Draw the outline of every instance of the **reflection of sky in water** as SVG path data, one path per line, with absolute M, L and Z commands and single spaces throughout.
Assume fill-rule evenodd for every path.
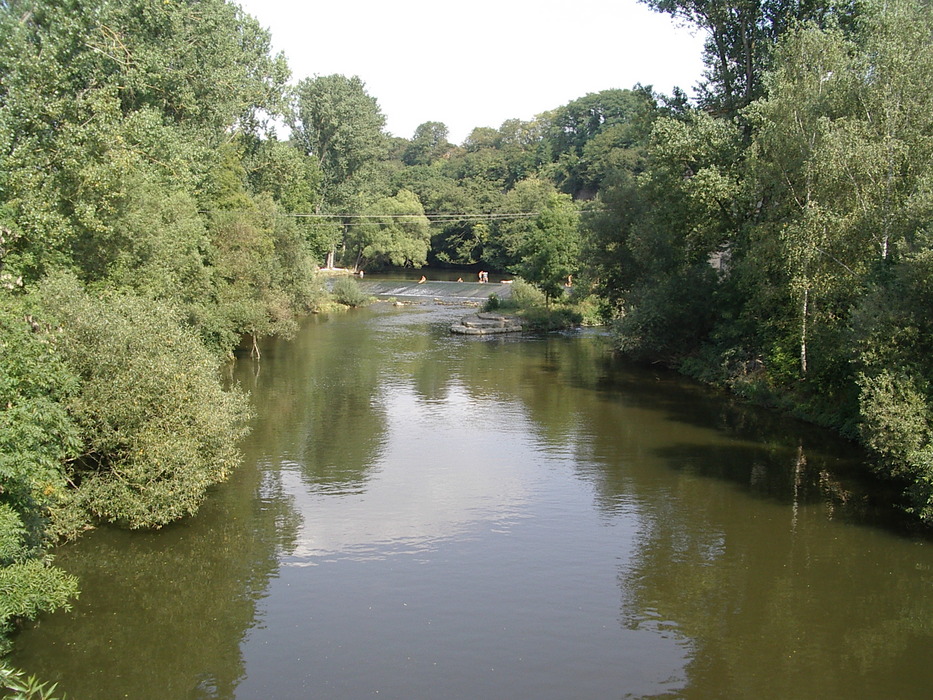
M 315 565 L 321 557 L 377 558 L 400 552 L 415 552 L 431 548 L 436 541 L 455 536 L 468 536 L 471 530 L 507 527 L 510 520 L 520 516 L 535 478 L 528 435 L 532 434 L 518 406 L 497 407 L 495 417 L 485 415 L 489 408 L 457 385 L 452 385 L 443 400 L 424 401 L 409 389 L 396 383 L 385 386 L 379 398 L 388 421 L 384 442 L 365 483 L 354 481 L 335 489 L 332 485 L 308 489 L 297 465 L 283 465 L 283 486 L 287 492 L 298 493 L 303 526 L 292 554 L 282 562 L 287 566 Z
M 374 400 L 387 421 L 382 444 L 364 479 L 310 484 L 299 464 L 282 464 L 282 489 L 295 495 L 302 522 L 298 538 L 270 587 L 261 611 L 261 623 L 250 631 L 242 647 L 248 669 L 237 696 L 258 697 L 274 686 L 282 697 L 441 697 L 466 700 L 481 697 L 587 698 L 650 695 L 682 687 L 689 646 L 674 624 L 651 613 L 634 619 L 623 610 L 620 569 L 624 571 L 636 545 L 638 522 L 634 507 L 621 516 L 608 518 L 592 510 L 593 486 L 580 478 L 578 435 L 572 430 L 560 441 L 540 435 L 524 403 L 504 400 L 502 394 L 474 393 L 452 379 L 441 394 L 427 400 L 401 378 L 384 382 Z
M 539 339 L 485 340 L 448 336 L 448 317 L 462 312 L 385 308 L 306 327 L 296 344 L 279 345 L 280 377 L 272 351 L 254 388 L 283 425 L 256 431 L 251 454 L 260 456 L 217 491 L 199 516 L 155 534 L 100 531 L 60 554 L 82 577 L 82 595 L 73 614 L 59 613 L 19 632 L 16 645 L 38 650 L 39 660 L 20 651 L 15 664 L 54 682 L 72 697 L 362 698 L 475 698 L 766 697 L 926 697 L 933 682 L 930 667 L 930 547 L 871 528 L 854 528 L 824 514 L 822 500 L 798 500 L 800 467 L 823 480 L 822 462 L 804 445 L 811 441 L 789 422 L 776 431 L 757 414 L 734 415 L 653 375 L 627 372 L 606 382 L 589 371 L 587 346 Z

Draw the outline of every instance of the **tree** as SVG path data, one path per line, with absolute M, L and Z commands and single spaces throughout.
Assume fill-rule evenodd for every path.
M 542 145 L 552 165 L 550 175 L 562 190 L 577 197 L 591 198 L 599 188 L 602 173 L 591 167 L 592 157 L 602 158 L 600 152 L 612 147 L 613 143 L 631 143 L 650 132 L 650 119 L 655 108 L 654 97 L 649 89 L 638 86 L 633 90 L 613 89 L 587 95 L 550 112 L 544 132 Z M 594 147 L 593 142 L 602 135 L 604 143 Z M 614 133 L 607 138 L 603 135 L 611 129 Z
M 814 0 L 810 1 L 786 0 L 770 1 L 756 0 L 640 0 L 652 8 L 707 31 L 704 59 L 707 67 L 702 103 L 727 117 L 733 117 L 763 94 L 762 76 L 770 66 L 772 51 L 778 37 L 798 22 L 809 20 L 825 25 L 835 23 L 852 23 L 859 3 L 854 0 Z
M 315 210 L 322 175 L 316 160 L 302 151 L 295 142 L 284 142 L 273 139 L 260 139 L 246 136 L 245 150 L 243 156 L 247 188 L 253 196 L 269 194 L 283 213 L 305 215 Z M 317 260 L 323 260 L 330 246 L 330 241 L 322 232 L 322 227 L 312 217 L 298 216 L 295 221 L 305 240 L 310 254 Z
M 363 83 L 358 77 L 346 78 L 342 74 L 303 79 L 296 88 L 296 115 L 291 124 L 293 136 L 305 153 L 315 158 L 321 173 L 321 183 L 315 208 L 315 213 L 350 214 L 365 191 L 372 187 L 376 162 L 386 155 L 388 144 L 383 129 L 385 120 L 376 100 L 365 92 Z M 337 243 L 346 244 L 346 224 L 341 233 L 331 228 L 331 251 L 328 256 L 328 267 L 333 265 Z
M 484 259 L 490 264 L 501 269 L 514 269 L 521 264 L 522 257 L 529 248 L 529 239 L 534 235 L 539 223 L 539 216 L 548 208 L 557 192 L 555 187 L 551 182 L 537 178 L 529 178 L 519 182 L 505 194 L 495 212 L 505 217 L 490 223 L 489 239 L 484 249 Z
M 401 158 L 406 165 L 428 165 L 448 152 L 451 146 L 447 139 L 449 132 L 447 126 L 440 122 L 433 122 L 429 121 L 418 126 L 410 143 Z
M 5 4 L 0 12 L 0 75 L 0 168 L 5 219 L 9 228 L 23 233 L 7 262 L 33 280 L 49 267 L 76 265 L 89 279 L 103 276 L 112 259 L 112 215 L 119 207 L 127 180 L 140 170 L 193 193 L 210 167 L 217 146 L 234 130 L 254 130 L 261 121 L 260 114 L 278 109 L 287 72 L 282 57 L 269 58 L 269 35 L 234 6 L 220 0 L 191 3 L 164 3 L 142 0 L 122 4 L 105 1 L 56 3 L 30 0 Z
M 543 291 L 548 302 L 562 295 L 571 275 L 578 271 L 581 244 L 578 226 L 578 211 L 568 195 L 552 194 L 538 216 L 521 249 L 521 262 L 515 266 L 515 271 L 528 281 L 532 282 Z
M 303 79 L 296 88 L 296 117 L 291 125 L 294 138 L 307 154 L 314 156 L 323 175 L 316 210 L 320 212 L 326 209 L 336 212 L 349 201 L 354 187 L 362 185 L 367 172 L 387 151 L 387 142 L 383 131 L 385 120 L 376 100 L 365 92 L 364 84 L 359 77 L 346 78 L 342 74 Z
M 387 264 L 398 267 L 421 267 L 426 263 L 430 242 L 430 225 L 420 201 L 415 194 L 407 190 L 401 190 L 397 195 L 378 199 L 365 213 L 365 218 L 352 228 L 351 247 L 356 250 L 357 267 Z

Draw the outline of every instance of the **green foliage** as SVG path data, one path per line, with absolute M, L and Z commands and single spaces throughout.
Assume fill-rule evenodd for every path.
M 811 21 L 825 25 L 850 24 L 854 22 L 861 3 L 856 1 L 819 0 L 813 2 L 746 0 L 732 0 L 725 2 L 714 0 L 640 0 L 654 10 L 668 14 L 704 30 L 706 34 L 704 58 L 707 67 L 706 82 L 702 87 L 704 107 L 733 118 L 746 106 L 763 94 L 763 74 L 770 67 L 773 49 L 780 36 L 798 22 Z
M 675 364 L 698 349 L 711 330 L 715 313 L 712 302 L 716 274 L 709 267 L 695 266 L 680 272 L 646 281 L 632 290 L 626 312 L 617 322 L 615 328 L 619 349 L 641 360 L 658 359 L 671 364 Z
M 585 213 L 586 257 L 606 313 L 618 316 L 619 348 L 644 359 L 661 360 L 776 403 L 849 432 L 858 423 L 862 442 L 877 455 L 879 472 L 906 482 L 912 510 L 922 519 L 933 520 L 931 493 L 933 375 L 929 297 L 933 292 L 929 222 L 933 213 L 929 163 L 933 161 L 933 97 L 926 87 L 933 78 L 933 13 L 927 4 L 907 1 L 858 3 L 858 22 L 847 4 L 727 3 L 648 1 L 651 6 L 709 29 L 706 111 L 679 108 L 670 115 L 655 117 L 650 141 L 601 145 L 614 130 L 606 129 L 583 146 L 613 165 L 602 182 L 598 203 Z
M 77 579 L 52 566 L 45 560 L 35 558 L 16 562 L 0 567 L 0 636 L 5 637 L 11 632 L 14 622 L 20 619 L 33 619 L 43 612 L 61 609 L 70 609 L 70 602 L 77 594 Z M 0 654 L 4 651 L 4 642 L 0 641 Z
M 42 683 L 34 676 L 28 676 L 20 670 L 8 666 L 0 660 L 0 691 L 4 691 L 3 697 L 9 700 L 58 700 L 59 697 L 65 699 L 65 695 L 59 696 L 55 695 L 57 684 Z
M 539 331 L 547 331 L 564 329 L 579 325 L 584 320 L 579 306 L 571 303 L 559 304 L 550 304 L 544 293 L 536 286 L 518 278 L 511 284 L 511 294 L 503 299 L 492 293 L 484 306 L 484 311 L 499 311 L 514 312 L 522 318 L 525 327 Z
M 78 454 L 80 447 L 78 428 L 64 404 L 75 395 L 78 387 L 77 378 L 61 358 L 57 334 L 25 313 L 19 299 L 0 290 L 0 655 L 5 651 L 6 639 L 16 621 L 23 618 L 33 618 L 43 611 L 64 607 L 77 592 L 76 580 L 50 565 L 44 553 L 50 509 L 59 507 L 66 498 L 67 481 L 63 469 L 63 461 Z
M 350 246 L 357 256 L 357 267 L 378 266 L 387 264 L 398 267 L 422 267 L 427 261 L 427 255 L 430 245 L 430 225 L 418 196 L 407 190 L 402 190 L 394 196 L 379 199 L 366 212 L 366 219 L 352 228 L 350 239 Z
M 554 331 L 572 328 L 581 325 L 583 317 L 578 308 L 570 305 L 557 305 L 531 307 L 520 314 L 526 327 L 539 331 Z
M 357 192 L 365 187 L 367 178 L 371 177 L 375 162 L 386 154 L 387 142 L 382 130 L 386 121 L 375 99 L 365 92 L 363 83 L 358 77 L 346 78 L 340 74 L 303 79 L 296 88 L 297 102 L 294 119 L 291 125 L 293 136 L 304 152 L 316 160 L 322 174 L 321 186 L 316 211 L 326 210 L 341 213 L 349 211 L 347 206 Z
M 539 213 L 546 209 L 549 203 L 556 193 L 556 187 L 550 182 L 535 177 L 517 182 L 511 190 L 506 193 L 497 209 L 504 215 L 524 215 L 495 222 L 488 235 L 488 241 L 484 248 L 484 259 L 500 269 L 514 269 L 521 264 L 524 252 L 530 245 L 529 241 L 535 234 Z
M 29 526 L 29 535 L 25 542 L 35 548 L 42 540 L 41 524 L 35 518 L 45 508 L 53 504 L 65 485 L 61 469 L 61 462 L 76 455 L 79 445 L 78 431 L 64 404 L 77 393 L 78 378 L 62 359 L 58 335 L 26 314 L 20 302 L 3 295 L 0 305 L 0 503 L 10 504 Z
M 59 524 L 63 529 L 80 523 L 80 515 L 137 527 L 158 527 L 196 511 L 209 486 L 224 480 L 240 458 L 235 445 L 245 430 L 246 409 L 244 396 L 238 391 L 222 389 L 215 360 L 179 321 L 177 312 L 164 304 L 127 294 L 112 294 L 101 300 L 88 295 L 73 278 L 60 276 L 44 282 L 38 300 L 44 312 L 61 325 L 60 350 L 67 365 L 79 378 L 81 390 L 68 400 L 69 412 L 82 433 L 81 456 L 72 466 L 70 480 L 78 485 Z
M 656 113 L 655 99 L 650 90 L 638 86 L 633 90 L 613 89 L 587 95 L 557 109 L 550 113 L 541 147 L 554 165 L 549 169 L 550 175 L 563 192 L 590 199 L 597 191 L 614 164 L 615 157 L 643 140 L 649 131 L 651 122 Z
M 536 219 L 532 228 L 520 247 L 521 261 L 515 269 L 525 279 L 537 285 L 544 293 L 547 300 L 559 297 L 564 293 L 571 275 L 576 273 L 580 266 L 579 257 L 581 246 L 577 210 L 568 195 L 554 195 L 550 197 L 547 203 Z
M 546 299 L 544 293 L 537 287 L 521 279 L 516 279 L 512 284 L 511 289 L 511 293 L 507 300 L 503 300 L 503 306 L 507 305 L 513 308 L 526 309 L 544 305 Z
M 141 171 L 163 183 L 170 182 L 191 192 L 199 183 L 227 129 L 254 129 L 261 111 L 278 109 L 287 72 L 282 58 L 268 58 L 269 36 L 234 6 L 220 0 L 206 0 L 192 5 L 138 0 L 128 3 L 99 2 L 58 4 L 34 0 L 0 11 L 0 33 L 5 38 L 0 54 L 0 73 L 4 76 L 0 106 L 0 166 L 4 205 L 15 232 L 22 233 L 6 262 L 31 281 L 51 267 L 72 265 L 90 279 L 103 277 L 119 249 L 121 235 L 113 230 L 128 183 Z
M 155 299 L 170 300 L 186 305 L 198 304 L 212 293 L 211 271 L 204 259 L 203 252 L 208 247 L 208 233 L 193 198 L 186 192 L 154 180 L 142 173 L 136 173 L 127 179 L 125 194 L 113 221 L 110 243 L 111 251 L 103 278 L 113 287 L 129 289 Z
M 344 276 L 337 279 L 334 283 L 331 292 L 338 303 L 351 307 L 358 307 L 363 306 L 372 301 L 372 298 L 365 294 L 361 286 L 354 278 L 348 276 Z
M 269 34 L 233 4 L 218 0 L 182 3 L 153 0 L 62 2 L 24 0 L 0 5 L 0 568 L 0 633 L 7 633 L 16 620 L 64 605 L 75 592 L 74 580 L 49 565 L 43 552 L 53 537 L 76 533 L 100 518 L 136 527 L 158 526 L 194 511 L 209 485 L 221 480 L 237 462 L 235 443 L 245 428 L 245 399 L 239 392 L 221 389 L 216 357 L 234 348 L 241 334 L 288 333 L 317 296 L 309 252 L 325 249 L 308 224 L 302 228 L 281 212 L 306 211 L 319 195 L 320 167 L 295 147 L 265 139 L 268 119 L 282 112 L 288 71 L 282 56 L 271 56 Z
M 407 165 L 428 165 L 447 153 L 452 145 L 446 140 L 449 132 L 445 124 L 438 122 L 426 122 L 418 126 L 412 139 L 402 156 L 402 161 Z
M 251 138 L 247 141 L 244 159 L 248 189 L 256 196 L 269 195 L 284 214 L 307 214 L 316 210 L 322 175 L 317 161 L 313 157 L 303 154 L 295 142 L 285 143 L 276 140 Z M 306 216 L 295 218 L 295 223 L 307 245 L 311 259 L 323 261 L 329 248 L 336 237 Z

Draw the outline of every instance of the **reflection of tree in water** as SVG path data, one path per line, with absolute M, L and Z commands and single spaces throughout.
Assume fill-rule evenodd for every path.
M 277 570 L 278 555 L 291 547 L 300 523 L 290 500 L 281 490 L 274 473 L 264 474 L 248 466 L 238 471 L 230 482 L 217 489 L 197 517 L 156 532 L 130 532 L 107 529 L 91 533 L 77 543 L 60 549 L 56 562 L 80 578 L 82 592 L 73 612 L 50 615 L 20 636 L 14 663 L 46 679 L 60 680 L 59 691 L 75 698 L 125 697 L 137 700 L 176 698 L 231 698 L 244 672 L 239 642 L 256 623 L 256 605 Z
M 933 678 L 924 657 L 930 653 L 933 628 L 931 557 L 913 543 L 878 531 L 828 523 L 822 511 L 758 506 L 736 512 L 735 499 L 717 503 L 717 490 L 684 483 L 650 511 L 640 513 L 636 555 L 620 569 L 624 623 L 633 629 L 666 623 L 691 644 L 691 657 L 683 697 L 920 697 Z
M 380 359 L 368 346 L 372 341 L 364 324 L 352 316 L 329 319 L 309 319 L 293 341 L 269 341 L 263 349 L 263 370 L 255 381 L 245 369 L 240 375 L 245 386 L 250 389 L 256 412 L 260 417 L 254 424 L 254 441 L 264 446 L 266 461 L 276 465 L 284 461 L 298 466 L 304 480 L 315 487 L 353 489 L 361 488 L 378 454 L 385 430 L 385 417 L 374 397 L 379 381 Z
M 498 355 L 479 350 L 467 358 L 472 391 L 521 401 L 541 444 L 574 452 L 579 477 L 595 484 L 597 504 L 635 529 L 635 555 L 620 566 L 623 625 L 680 638 L 690 651 L 683 697 L 855 697 L 882 696 L 920 697 L 933 678 L 926 656 L 933 650 L 933 559 L 922 546 L 867 524 L 890 525 L 892 510 L 880 506 L 890 495 L 873 493 L 878 485 L 858 474 L 861 453 L 824 431 L 736 403 L 666 373 L 598 362 L 596 344 L 552 339 L 532 342 Z M 497 363 L 516 363 L 516 371 L 497 372 Z
M 635 556 L 620 568 L 624 621 L 630 627 L 678 633 L 692 648 L 683 697 L 866 697 L 864 687 L 903 689 L 902 697 L 917 696 L 918 655 L 917 639 L 928 654 L 933 636 L 931 557 L 908 540 L 877 529 L 845 523 L 888 522 L 892 513 L 870 498 L 872 482 L 852 474 L 859 455 L 839 439 L 816 429 L 713 397 L 695 396 L 679 387 L 681 380 L 639 380 L 628 374 L 631 393 L 609 394 L 588 421 L 593 425 L 587 460 L 600 466 L 587 475 L 598 484 L 600 502 L 611 512 L 620 504 L 638 524 Z M 724 483 L 739 488 L 745 497 L 737 497 Z
M 526 378 L 513 388 L 529 408 L 537 429 L 552 444 L 574 438 L 583 478 L 597 482 L 600 501 L 606 508 L 632 494 L 632 477 L 637 472 L 650 482 L 658 468 L 731 483 L 757 498 L 800 506 L 820 504 L 830 518 L 897 526 L 897 513 L 889 507 L 895 494 L 870 476 L 864 466 L 866 456 L 856 446 L 819 428 L 783 417 L 775 412 L 748 406 L 667 371 L 633 366 L 612 358 L 598 341 L 549 339 L 537 362 L 522 357 Z M 602 399 L 594 403 L 593 392 Z

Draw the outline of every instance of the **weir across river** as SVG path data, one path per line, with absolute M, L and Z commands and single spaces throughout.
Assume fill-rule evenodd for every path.
M 415 298 L 435 298 L 453 301 L 484 301 L 493 293 L 504 299 L 511 295 L 511 285 L 503 283 L 490 283 L 443 281 L 433 281 L 419 282 L 415 280 L 393 280 L 365 279 L 360 282 L 361 287 L 366 294 L 380 297 Z

